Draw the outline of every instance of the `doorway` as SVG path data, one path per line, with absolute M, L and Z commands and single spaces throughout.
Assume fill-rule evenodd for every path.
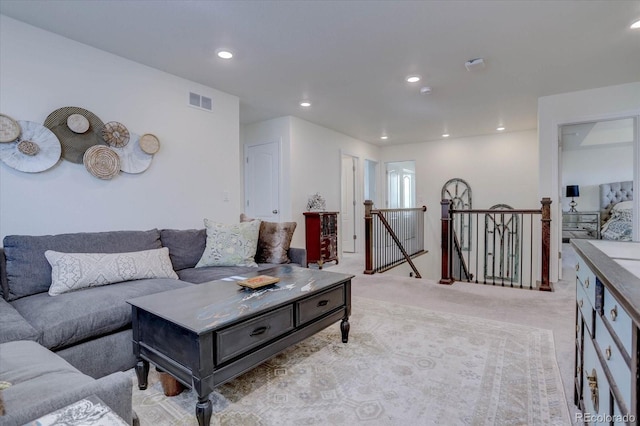
M 387 197 L 386 204 L 389 209 L 399 208 L 410 208 L 415 207 L 416 192 L 415 177 L 415 161 L 405 161 L 401 162 L 390 162 L 386 163 L 386 173 Z

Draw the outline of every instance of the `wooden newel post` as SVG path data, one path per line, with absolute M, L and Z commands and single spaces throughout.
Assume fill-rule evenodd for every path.
M 542 224 L 541 229 L 541 274 L 540 291 L 553 291 L 550 282 L 550 246 L 551 224 L 551 212 L 550 207 L 552 202 L 550 198 L 546 197 L 541 200 L 542 208 L 542 216 L 541 220 Z
M 439 282 L 441 284 L 451 285 L 454 281 L 451 273 L 450 250 L 451 222 L 450 212 L 451 204 L 451 200 L 441 200 L 441 278 Z
M 373 200 L 365 200 L 364 204 L 365 206 L 365 267 L 364 274 L 374 274 L 373 265 L 373 218 L 371 212 L 373 208 Z

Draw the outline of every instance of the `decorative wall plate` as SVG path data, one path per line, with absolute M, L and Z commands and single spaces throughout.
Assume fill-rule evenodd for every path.
M 120 158 L 117 153 L 107 146 L 96 145 L 88 148 L 83 157 L 84 165 L 91 174 L 101 179 L 107 180 L 111 179 L 119 173 L 120 169 Z
M 92 146 L 97 145 L 105 145 L 100 132 L 104 124 L 95 114 L 85 109 L 77 107 L 63 107 L 52 112 L 45 120 L 44 125 L 50 129 L 58 138 L 62 147 L 62 154 L 63 158 L 74 163 L 82 164 L 85 151 Z M 77 133 L 70 129 L 67 122 L 68 117 L 74 114 L 79 114 L 87 119 L 90 125 L 88 130 L 84 133 Z
M 67 124 L 69 129 L 76 133 L 81 134 L 86 132 L 90 128 L 90 124 L 87 118 L 80 114 L 71 114 L 67 119 Z
M 112 150 L 117 153 L 120 158 L 120 170 L 126 173 L 130 173 L 134 174 L 143 172 L 148 169 L 153 159 L 153 155 L 144 153 L 139 142 L 140 136 L 131 132 L 130 143 L 123 147 L 111 147 Z
M 0 113 L 0 143 L 6 143 L 14 141 L 20 136 L 21 130 L 19 125 L 16 120 L 6 115 Z
M 160 147 L 160 143 L 158 138 L 154 135 L 148 133 L 141 136 L 139 142 L 140 147 L 142 151 L 148 154 L 152 155 L 158 152 Z
M 0 159 L 9 166 L 19 171 L 33 173 L 44 171 L 54 166 L 59 161 L 61 154 L 61 145 L 57 137 L 52 131 L 38 123 L 27 121 L 19 121 L 18 124 L 22 131 L 20 138 L 13 142 L 0 144 Z
M 122 124 L 118 122 L 113 121 L 105 124 L 101 131 L 102 133 L 102 137 L 107 144 L 112 147 L 116 147 L 120 148 L 125 146 L 129 143 L 130 135 L 128 129 Z

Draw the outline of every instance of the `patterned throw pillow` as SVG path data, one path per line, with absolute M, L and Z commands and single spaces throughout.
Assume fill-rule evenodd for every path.
M 218 223 L 206 219 L 204 220 L 207 236 L 205 249 L 201 258 L 195 267 L 216 266 L 249 266 L 258 267 L 254 258 L 256 254 L 260 225 L 260 220 L 230 225 Z
M 89 287 L 99 286 L 126 281 L 151 278 L 178 278 L 170 261 L 168 248 L 164 248 L 125 253 L 65 253 L 49 250 L 45 251 L 45 256 L 52 268 L 52 283 L 47 293 L 52 296 Z
M 283 264 L 291 262 L 288 253 L 293 235 L 297 225 L 297 222 L 272 222 L 262 221 L 260 227 L 257 251 L 255 258 L 256 262 L 261 263 Z M 240 222 L 247 222 L 255 220 L 242 213 L 240 217 Z

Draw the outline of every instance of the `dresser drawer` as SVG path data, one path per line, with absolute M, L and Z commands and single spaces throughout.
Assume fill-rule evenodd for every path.
M 595 322 L 596 332 L 596 336 L 595 340 L 601 354 L 604 358 L 604 362 L 618 388 L 624 406 L 627 406 L 631 400 L 631 381 L 632 381 L 630 369 L 610 334 L 608 329 L 605 326 L 600 316 L 596 314 Z
M 294 329 L 293 312 L 293 306 L 289 305 L 247 321 L 216 332 L 216 341 L 217 347 L 216 356 L 216 360 L 218 364 L 222 363 L 251 349 Z
M 303 324 L 319 317 L 345 304 L 344 293 L 344 287 L 342 286 L 329 290 L 312 297 L 303 300 L 297 303 L 297 325 Z
M 585 335 L 584 344 L 584 361 L 582 374 L 583 386 L 582 386 L 584 409 L 585 415 L 589 415 L 593 419 L 605 419 L 610 413 L 610 389 L 607 380 L 596 353 L 592 340 Z M 593 382 L 597 385 L 594 392 L 590 384 L 594 378 Z M 610 424 L 607 422 L 601 424 Z
M 584 289 L 586 294 L 589 299 L 592 306 L 597 309 L 598 307 L 596 304 L 596 279 L 595 274 L 591 271 L 583 260 L 579 257 L 576 267 L 576 273 L 578 281 L 577 286 L 581 285 Z
M 604 290 L 604 305 L 603 314 L 611 327 L 622 344 L 628 356 L 631 354 L 633 325 L 629 316 L 611 294 L 606 287 Z

